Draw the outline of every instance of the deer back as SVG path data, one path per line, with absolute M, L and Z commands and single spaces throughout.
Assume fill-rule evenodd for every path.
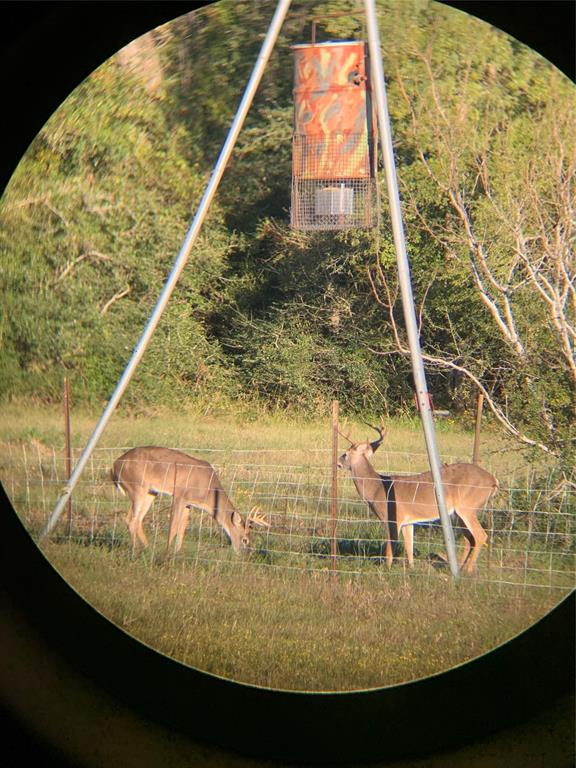
M 445 464 L 441 468 L 441 475 L 446 504 L 449 510 L 463 506 L 473 507 L 477 509 L 483 506 L 498 488 L 498 482 L 494 476 L 477 465 L 466 463 Z M 437 513 L 437 505 L 433 475 L 429 471 L 413 475 L 406 476 L 396 475 L 392 477 L 398 503 L 407 507 L 410 506 L 415 516 L 426 516 Z
M 114 461 L 112 474 L 113 479 L 128 491 L 135 488 L 140 488 L 152 493 L 164 493 L 180 497 L 186 501 L 215 510 L 217 496 L 217 506 L 221 509 L 227 509 L 232 506 L 230 501 L 222 486 L 215 470 L 208 462 L 198 459 L 178 450 L 154 446 L 144 446 L 131 449 Z
M 489 472 L 476 464 L 466 463 L 455 463 L 442 467 L 442 478 L 447 487 L 452 488 L 452 492 L 455 497 L 454 501 L 461 504 L 478 507 L 482 507 L 499 488 L 498 480 Z

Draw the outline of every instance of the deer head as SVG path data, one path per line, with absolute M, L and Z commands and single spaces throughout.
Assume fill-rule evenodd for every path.
M 383 441 L 385 433 L 384 428 L 371 425 L 366 422 L 362 422 L 364 423 L 379 434 L 379 439 L 371 442 L 369 440 L 359 443 L 353 443 L 348 436 L 338 432 L 342 437 L 349 442 L 350 445 L 346 452 L 339 457 L 337 464 L 339 468 L 346 469 L 351 469 L 352 465 L 361 458 L 369 459 L 380 446 Z
M 241 516 L 236 510 L 232 516 L 232 526 L 230 532 L 230 537 L 233 548 L 242 551 L 250 548 L 250 535 L 254 526 L 270 527 L 270 525 L 262 515 L 258 514 L 259 508 L 255 506 L 249 511 L 245 524 Z
M 255 506 L 249 512 L 245 522 L 240 514 L 236 509 L 232 513 L 229 526 L 224 527 L 228 535 L 232 546 L 236 551 L 243 551 L 250 548 L 250 533 L 255 525 L 270 527 L 270 525 L 262 516 L 258 514 L 259 508 Z

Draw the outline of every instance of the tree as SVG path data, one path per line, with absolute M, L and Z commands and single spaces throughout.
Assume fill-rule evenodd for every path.
M 77 88 L 39 133 L 17 169 L 1 202 L 0 252 L 5 309 L 1 321 L 3 351 L 0 390 L 4 396 L 30 394 L 48 400 L 60 397 L 62 373 L 70 375 L 77 400 L 100 400 L 110 394 L 143 327 L 189 225 L 190 205 L 201 195 L 204 178 L 183 157 L 184 132 L 180 126 L 167 127 L 162 96 L 150 98 L 140 78 L 133 75 L 124 58 L 109 60 Z M 222 379 L 233 389 L 232 378 L 220 376 L 221 355 L 217 342 L 208 337 L 207 324 L 222 295 L 221 275 L 227 251 L 235 240 L 224 228 L 218 206 L 214 206 L 209 223 L 198 243 L 190 269 L 182 277 L 166 317 L 161 322 L 144 363 L 140 367 L 126 398 L 128 402 L 170 402 L 194 391 L 196 397 L 217 390 L 222 394 Z
M 422 300 L 423 325 L 431 325 L 432 333 L 426 332 L 425 359 L 431 367 L 455 370 L 484 394 L 495 416 L 518 440 L 557 456 L 574 450 L 573 426 L 576 414 L 576 372 L 574 352 L 576 333 L 574 182 L 576 169 L 574 87 L 552 67 L 519 47 L 499 32 L 480 24 L 473 32 L 455 16 L 447 15 L 422 48 L 412 50 L 412 67 L 394 69 L 393 92 L 399 103 L 401 153 L 406 165 L 399 175 L 413 221 L 440 246 L 444 266 L 441 281 L 452 278 L 452 292 L 443 312 L 446 335 L 433 332 L 442 321 L 438 299 L 438 277 L 432 272 Z M 394 333 L 394 348 L 403 355 L 408 350 L 397 323 L 394 310 L 396 297 L 390 272 L 380 264 L 375 271 L 374 286 L 378 299 L 387 308 Z M 479 336 L 462 317 L 462 307 L 483 328 Z

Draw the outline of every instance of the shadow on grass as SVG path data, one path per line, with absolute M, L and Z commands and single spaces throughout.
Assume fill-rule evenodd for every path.
M 116 551 L 126 549 L 126 542 L 110 531 L 105 533 L 97 532 L 88 532 L 80 534 L 76 534 L 72 537 L 67 534 L 62 534 L 51 537 L 54 544 L 67 544 L 71 541 L 79 546 L 99 548 L 109 551 Z
M 386 564 L 386 542 L 381 540 L 355 539 L 336 539 L 336 556 L 344 556 L 369 559 L 377 564 Z M 448 568 L 448 563 L 444 556 L 436 553 L 428 553 L 425 557 L 414 547 L 414 557 L 427 562 L 434 567 L 442 570 Z M 310 554 L 325 558 L 331 557 L 332 551 L 332 541 L 328 539 L 320 539 L 312 543 L 310 547 Z M 401 549 L 395 556 L 393 562 L 399 564 L 403 561 L 404 555 Z

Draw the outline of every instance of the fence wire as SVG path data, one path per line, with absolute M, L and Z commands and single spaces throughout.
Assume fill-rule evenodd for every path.
M 245 451 L 186 448 L 185 452 L 210 462 L 232 502 L 244 518 L 255 505 L 271 526 L 253 530 L 249 555 L 240 557 L 231 555 L 226 535 L 208 513 L 192 509 L 179 558 L 182 562 L 291 571 L 320 571 L 330 569 L 343 574 L 372 574 L 381 571 L 386 579 L 406 574 L 407 562 L 400 541 L 400 556 L 389 570 L 386 565 L 384 527 L 358 495 L 349 475 L 339 473 L 335 561 L 332 554 L 331 473 L 329 450 L 312 450 L 307 463 L 295 463 L 290 451 Z M 524 474 L 521 481 L 512 474 L 478 517 L 489 536 L 477 563 L 476 579 L 481 583 L 567 590 L 574 588 L 576 547 L 576 486 L 570 482 L 558 483 L 552 475 L 535 477 Z M 112 464 L 126 448 L 104 448 L 95 450 L 72 496 L 70 518 L 65 511 L 50 538 L 54 541 L 130 552 L 132 546 L 126 523 L 129 499 L 121 495 L 109 476 Z M 43 529 L 66 480 L 66 459 L 46 447 L 5 444 L 0 467 L 2 484 L 27 529 L 34 538 Z M 440 521 L 417 524 L 414 530 L 415 575 L 426 576 L 447 569 Z M 148 555 L 151 561 L 165 555 L 171 508 L 170 496 L 158 496 L 145 518 L 144 526 L 149 542 Z M 401 475 L 422 470 L 422 455 L 386 453 L 382 454 L 377 471 Z M 456 526 L 457 549 L 461 552 L 465 540 Z

